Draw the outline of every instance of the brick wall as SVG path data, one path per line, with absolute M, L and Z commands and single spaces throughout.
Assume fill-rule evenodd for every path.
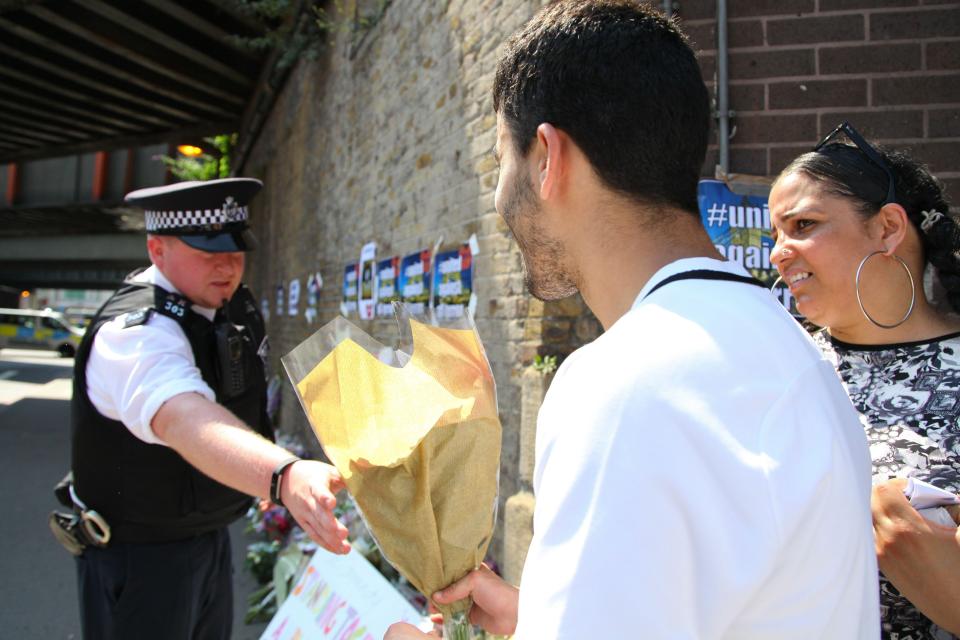
M 264 179 L 265 190 L 253 204 L 253 220 L 262 247 L 250 256 L 248 283 L 270 302 L 273 370 L 280 371 L 279 358 L 339 312 L 341 273 L 367 240 L 377 240 L 379 257 L 429 248 L 441 234 L 447 247 L 477 233 L 482 254 L 475 260 L 475 288 L 479 298 L 476 320 L 497 380 L 504 431 L 500 503 L 530 485 L 518 472 L 521 375 L 536 353 L 566 353 L 599 335 L 599 325 L 578 298 L 552 303 L 537 302 L 524 291 L 518 251 L 492 205 L 497 171 L 490 153 L 496 134 L 489 92 L 499 45 L 542 4 L 541 0 L 451 0 L 444 2 L 395 1 L 351 58 L 346 34 L 339 33 L 320 60 L 300 60 L 282 91 L 242 173 Z M 736 130 L 731 155 L 732 172 L 772 175 L 844 118 L 886 143 L 913 148 L 958 194 L 960 190 L 960 4 L 889 0 L 730 0 L 730 92 Z M 317 322 L 309 326 L 303 315 L 277 316 L 274 287 L 318 270 L 325 279 Z M 714 76 L 715 3 L 711 0 L 679 0 L 679 20 L 701 50 L 706 79 Z M 292 389 L 284 377 L 280 429 L 313 442 Z M 396 341 L 394 322 L 380 320 L 358 323 L 386 344 Z M 711 176 L 716 159 L 715 147 L 704 169 Z M 493 551 L 496 556 L 502 548 L 502 520 Z
M 791 159 L 804 152 L 845 118 L 867 137 L 895 148 L 907 148 L 945 182 L 955 206 L 960 205 L 960 3 L 934 0 L 728 0 L 730 107 L 736 111 L 730 158 L 730 171 L 775 176 Z M 716 64 L 715 26 L 716 0 L 680 0 L 678 14 L 682 25 L 700 50 L 705 79 L 713 86 Z M 717 155 L 714 147 L 703 172 L 712 175 Z

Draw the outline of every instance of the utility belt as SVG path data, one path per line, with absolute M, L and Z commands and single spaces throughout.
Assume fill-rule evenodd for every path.
M 71 512 L 53 511 L 47 520 L 53 535 L 68 552 L 76 556 L 81 555 L 87 546 L 103 548 L 109 543 L 111 536 L 111 529 L 103 517 L 96 511 L 87 507 L 77 495 L 73 485 L 73 475 L 70 471 L 54 488 L 54 493 L 60 503 L 65 507 L 70 508 Z

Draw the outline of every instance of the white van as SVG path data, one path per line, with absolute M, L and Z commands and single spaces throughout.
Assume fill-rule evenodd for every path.
M 61 313 L 48 310 L 40 311 L 36 310 L 0 308 L 0 348 L 23 348 L 55 350 L 63 357 L 73 357 L 83 336 L 84 331 L 71 325 Z

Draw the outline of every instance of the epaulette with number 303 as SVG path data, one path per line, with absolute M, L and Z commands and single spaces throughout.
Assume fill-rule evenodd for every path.
M 164 291 L 158 288 L 157 293 L 156 307 L 158 312 L 171 318 L 178 321 L 182 321 L 185 317 L 190 303 L 185 297 L 179 294 Z

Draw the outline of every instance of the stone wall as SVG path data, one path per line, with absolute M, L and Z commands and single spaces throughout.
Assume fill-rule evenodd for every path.
M 297 62 L 241 173 L 262 178 L 267 186 L 253 205 L 254 228 L 263 246 L 250 257 L 248 283 L 271 304 L 272 369 L 280 371 L 279 358 L 338 313 L 343 267 L 358 258 L 362 244 L 375 239 L 379 256 L 400 255 L 431 246 L 442 235 L 447 249 L 477 233 L 481 252 L 475 261 L 476 321 L 495 373 L 504 432 L 501 477 L 501 514 L 493 555 L 504 559 L 503 520 L 522 528 L 530 525 L 530 450 L 521 458 L 521 390 L 524 370 L 537 353 L 564 354 L 599 335 L 599 325 L 578 298 L 552 303 L 537 302 L 524 291 L 518 250 L 492 204 L 497 172 L 491 151 L 496 135 L 490 93 L 497 52 L 503 41 L 535 12 L 541 0 L 394 0 L 380 21 L 352 48 L 347 33 L 336 33 L 323 57 Z M 865 133 L 896 145 L 913 147 L 947 182 L 955 197 L 960 188 L 960 41 L 960 4 L 924 0 L 729 0 L 731 105 L 736 112 L 730 171 L 772 175 L 846 116 Z M 275 286 L 319 270 L 325 279 L 318 320 L 309 326 L 302 312 L 296 317 L 276 315 Z M 715 1 L 679 0 L 678 18 L 699 49 L 706 79 L 711 86 L 715 65 Z M 280 429 L 313 443 L 298 403 L 284 375 Z M 394 322 L 379 320 L 358 323 L 386 344 L 396 341 Z M 715 144 L 704 167 L 704 175 L 713 175 Z M 506 514 L 505 501 L 518 493 L 511 512 Z M 522 549 L 507 549 L 506 555 L 522 558 Z M 517 566 L 507 572 L 516 579 Z
M 351 56 L 347 34 L 338 34 L 326 54 L 316 61 L 301 60 L 292 72 L 242 173 L 264 179 L 266 187 L 253 206 L 254 229 L 263 246 L 250 256 L 248 283 L 271 303 L 270 322 L 273 370 L 280 371 L 279 358 L 338 313 L 343 266 L 358 259 L 362 245 L 372 239 L 378 243 L 378 256 L 402 255 L 430 246 L 442 235 L 447 249 L 476 233 L 481 251 L 474 263 L 474 286 L 480 300 L 475 320 L 496 376 L 504 432 L 501 483 L 501 504 L 518 489 L 520 375 L 541 344 L 545 329 L 562 342 L 570 342 L 542 320 L 542 306 L 531 301 L 523 287 L 519 253 L 492 204 L 497 174 L 491 151 L 496 137 L 490 94 L 497 47 L 540 6 L 529 0 L 414 2 L 396 0 Z M 324 278 L 318 321 L 308 326 L 302 312 L 296 317 L 276 316 L 275 286 L 298 277 L 304 286 L 308 273 L 319 269 Z M 294 393 L 284 377 L 280 429 L 312 441 Z M 396 342 L 396 322 L 376 320 L 357 323 L 386 344 Z M 500 533 L 492 550 L 499 555 Z

